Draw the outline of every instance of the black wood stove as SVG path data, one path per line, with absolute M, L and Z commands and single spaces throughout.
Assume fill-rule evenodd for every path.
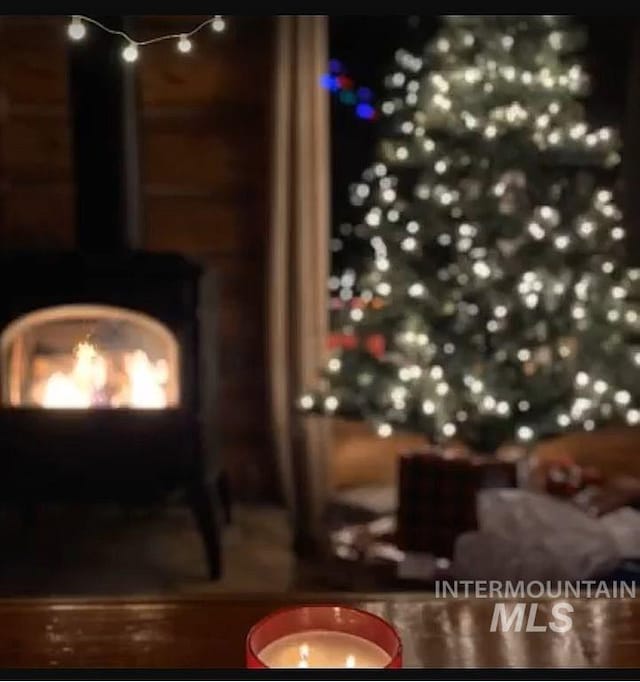
M 77 199 L 77 247 L 72 253 L 28 252 L 0 254 L 0 455 L 2 459 L 1 498 L 15 500 L 30 510 L 49 500 L 114 501 L 141 504 L 181 491 L 189 500 L 203 538 L 212 578 L 219 575 L 218 469 L 215 454 L 215 281 L 212 273 L 178 255 L 145 252 L 135 247 L 141 245 L 134 72 L 118 58 L 119 43 L 111 36 L 95 34 L 91 44 L 74 46 L 70 61 Z

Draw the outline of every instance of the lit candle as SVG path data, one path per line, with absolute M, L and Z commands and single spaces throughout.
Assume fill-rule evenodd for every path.
M 268 668 L 384 668 L 390 663 L 391 657 L 380 647 L 366 639 L 348 633 L 325 630 L 309 630 L 285 636 L 270 643 L 258 654 L 261 660 Z
M 391 625 L 377 616 L 362 610 L 340 605 L 306 605 L 277 611 L 265 617 L 251 628 L 246 638 L 246 659 L 248 668 L 400 668 L 402 664 L 402 647 L 399 637 Z

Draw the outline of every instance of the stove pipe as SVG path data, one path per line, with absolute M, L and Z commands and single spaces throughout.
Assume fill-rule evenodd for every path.
M 111 35 L 87 23 L 86 37 L 70 46 L 70 105 L 72 121 L 76 197 L 76 247 L 82 251 L 95 253 L 118 252 L 141 247 L 140 186 L 137 128 L 137 113 L 136 64 L 126 63 L 120 55 L 126 43 L 122 36 Z M 131 34 L 131 21 L 124 17 L 95 17 L 110 28 Z

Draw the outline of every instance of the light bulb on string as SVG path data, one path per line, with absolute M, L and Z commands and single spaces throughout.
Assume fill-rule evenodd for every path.
M 211 29 L 215 32 L 219 33 L 224 31 L 226 27 L 226 22 L 224 18 L 220 15 L 216 15 L 211 22 Z
M 178 50 L 182 53 L 189 53 L 192 49 L 192 42 L 184 33 L 180 38 L 177 45 Z
M 73 16 L 71 21 L 67 28 L 67 33 L 70 38 L 75 41 L 79 41 L 83 39 L 86 35 L 87 30 L 85 24 L 79 16 Z
M 123 48 L 121 54 L 124 61 L 130 63 L 136 62 L 139 56 L 139 52 L 138 48 L 136 44 L 131 42 Z

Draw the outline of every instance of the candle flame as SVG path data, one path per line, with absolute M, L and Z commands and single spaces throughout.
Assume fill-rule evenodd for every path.
M 346 668 L 355 668 L 355 664 L 356 660 L 354 655 L 348 655 L 346 658 Z

